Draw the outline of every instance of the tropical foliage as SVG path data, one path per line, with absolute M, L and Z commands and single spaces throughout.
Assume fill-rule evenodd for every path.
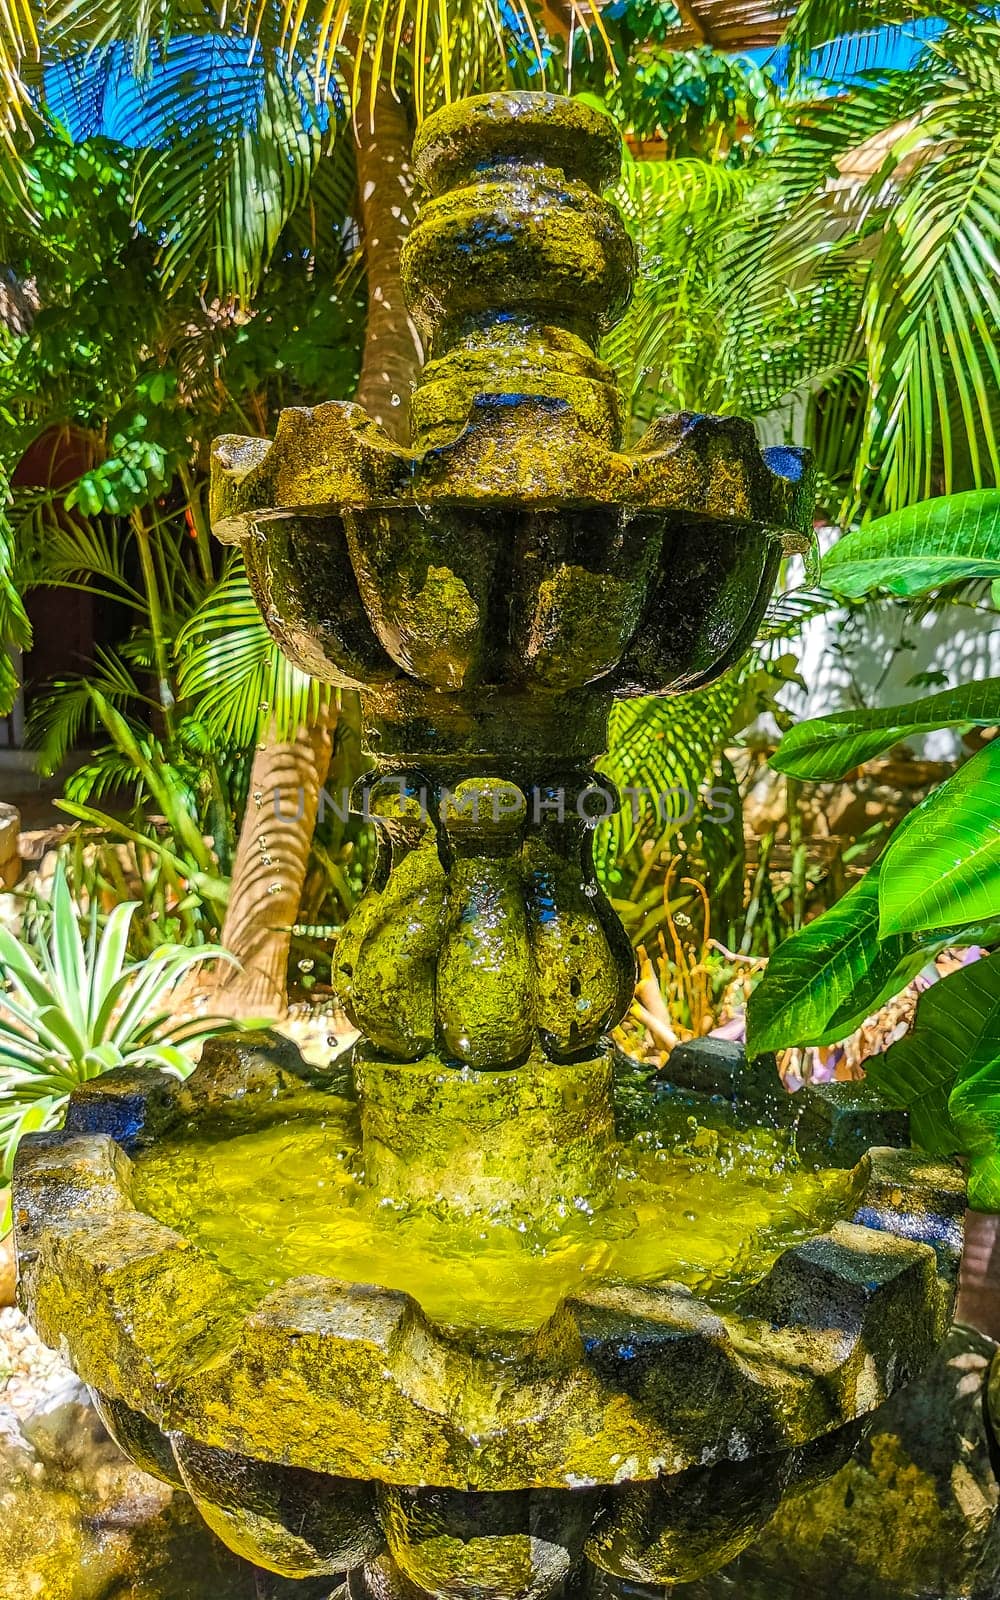
M 866 877 L 832 908 L 779 948 L 749 1006 L 749 1043 L 755 1051 L 840 1040 L 902 987 L 944 946 L 990 944 L 1000 937 L 1000 739 L 988 742 L 906 818 Z M 1000 1035 L 997 1031 L 998 960 L 992 957 L 942 980 L 920 1001 L 914 1032 L 868 1065 L 869 1076 L 898 1102 L 912 1106 L 916 1137 L 934 1150 L 963 1150 L 974 1158 L 973 1192 L 978 1202 L 1000 1209 Z M 826 580 L 849 596 L 880 591 L 912 600 L 960 582 L 1000 580 L 1000 492 L 991 490 L 937 500 L 888 515 L 839 541 L 826 565 Z M 1000 680 L 984 678 L 901 706 L 843 712 L 802 724 L 788 732 L 772 762 L 778 769 L 802 778 L 838 778 L 910 735 L 939 727 L 995 728 L 1000 720 Z
M 0 978 L 5 986 L 0 1013 L 0 1235 L 9 1227 L 9 1183 L 14 1155 L 22 1135 L 58 1125 L 72 1089 L 103 1071 L 122 1066 L 158 1067 L 183 1077 L 193 1065 L 190 1047 L 231 1024 L 220 1018 L 178 1018 L 171 998 L 181 977 L 196 964 L 229 959 L 216 948 L 163 946 L 142 962 L 131 961 L 127 954 L 130 926 L 138 907 L 129 901 L 118 904 L 100 929 L 97 903 L 91 905 L 86 936 L 81 935 L 76 907 L 60 867 L 52 883 L 51 903 L 34 905 L 34 938 L 19 939 L 8 929 L 0 926 Z
M 651 233 L 645 254 L 650 282 L 620 336 L 643 382 L 642 416 L 664 401 L 727 410 L 781 417 L 816 449 L 828 511 L 840 516 L 901 508 L 930 495 L 992 485 L 997 474 L 1000 365 L 995 277 L 1000 231 L 1000 27 L 990 13 L 953 7 L 907 71 L 881 70 L 845 89 L 809 78 L 809 49 L 826 41 L 836 7 L 805 4 L 796 10 L 792 88 L 753 123 L 751 136 L 712 162 L 684 159 L 644 165 L 631 175 L 631 210 L 641 212 Z M 866 7 L 857 26 L 869 29 L 880 8 Z M 657 316 L 663 292 L 673 317 Z
M 849 533 L 830 557 L 826 582 L 848 598 L 894 583 L 897 595 L 934 595 L 943 583 L 992 576 L 977 493 L 996 479 L 998 392 L 996 253 L 1000 192 L 996 18 L 973 8 L 949 7 L 911 71 L 876 73 L 834 93 L 811 77 L 811 50 L 838 32 L 865 30 L 882 9 L 835 0 L 806 0 L 793 21 L 790 84 L 711 50 L 672 51 L 673 10 L 638 0 L 573 11 L 569 28 L 554 7 L 415 4 L 413 0 L 225 10 L 69 4 L 23 12 L 19 0 L 0 0 L 0 72 L 7 86 L 2 255 L 39 294 L 33 325 L 0 332 L 0 416 L 8 477 L 29 443 L 69 428 L 83 458 L 71 484 L 17 487 L 0 527 L 0 634 L 23 647 L 28 637 L 20 595 L 37 585 L 81 586 L 122 608 L 131 623 L 114 649 L 36 702 L 34 726 L 50 768 L 85 735 L 99 748 L 72 778 L 65 801 L 82 828 L 100 829 L 157 888 L 147 941 L 218 938 L 253 764 L 262 743 L 324 716 L 321 693 L 280 661 L 259 622 L 239 566 L 220 566 L 204 524 L 204 447 L 217 431 L 266 432 L 277 405 L 353 391 L 365 335 L 364 292 L 375 305 L 389 256 L 358 262 L 368 181 L 356 182 L 380 94 L 391 84 L 400 98 L 395 134 L 444 97 L 506 81 L 573 89 L 605 102 L 638 142 L 658 140 L 664 160 L 628 159 L 617 198 L 638 241 L 643 270 L 637 297 L 603 351 L 621 376 L 634 435 L 660 410 L 708 408 L 762 417 L 771 437 L 807 438 L 820 461 L 823 510 L 845 523 L 886 509 L 902 520 Z M 602 844 L 602 870 L 638 938 L 648 929 L 682 831 L 719 892 L 742 889 L 739 827 L 704 827 L 704 800 L 718 775 L 733 789 L 721 751 L 796 667 L 780 627 L 760 659 L 689 705 L 655 701 L 616 709 L 608 771 L 621 786 L 701 795 L 702 812 L 682 825 L 686 801 L 626 810 Z M 798 939 L 836 952 L 812 986 L 809 1036 L 832 1036 L 971 917 L 988 915 L 951 873 L 910 904 L 901 867 L 919 837 L 906 826 L 869 880 Z M 919 728 L 989 723 L 990 697 L 968 684 L 859 726 L 854 713 L 788 734 L 779 762 L 795 782 L 863 758 Z M 320 838 L 312 858 L 335 888 L 324 913 L 336 923 L 356 893 L 360 861 Z M 130 144 L 95 136 L 96 104 L 124 96 Z M 119 854 L 85 862 L 95 890 L 112 895 Z M 954 549 L 927 543 L 923 517 L 945 516 Z M 923 513 L 913 501 L 956 489 L 975 498 Z M 808 948 L 794 939 L 775 963 L 775 984 Z M 100 810 L 126 778 L 134 809 Z M 981 770 L 971 763 L 965 805 L 973 804 Z M 13 688 L 0 651 L 0 695 Z M 407 361 L 390 386 L 405 394 Z M 386 164 L 401 152 L 382 140 Z
M 356 371 L 360 314 L 355 287 L 337 277 L 347 259 L 337 230 L 307 258 L 289 249 L 268 277 L 251 318 L 205 302 L 199 288 L 165 290 L 162 260 L 149 236 L 135 229 L 130 205 L 137 160 L 104 140 L 73 144 L 53 133 L 39 134 L 24 168 L 29 198 L 47 217 L 46 235 L 12 234 L 6 245 L 22 276 L 33 278 L 43 307 L 26 330 L 0 328 L 0 447 L 9 473 L 31 444 L 51 438 L 53 459 L 68 437 L 75 474 L 69 481 L 14 488 L 7 505 L 7 568 L 0 570 L 0 620 L 15 643 L 28 644 L 20 594 L 52 586 L 86 591 L 123 619 L 115 648 L 100 648 L 86 670 L 35 693 L 30 723 L 44 771 L 56 771 L 83 737 L 97 746 L 68 779 L 65 804 L 72 816 L 128 848 L 155 912 L 135 921 L 144 943 L 218 937 L 254 747 L 263 729 L 297 728 L 315 707 L 319 689 L 283 659 L 264 628 L 237 564 L 220 569 L 209 538 L 204 507 L 206 449 L 214 432 L 235 426 L 254 432 L 272 405 L 325 392 L 327 382 L 350 388 Z M 110 794 L 118 800 L 112 813 L 98 808 Z M 329 275 L 325 289 L 315 283 L 316 268 Z M 105 879 L 115 857 L 105 853 Z

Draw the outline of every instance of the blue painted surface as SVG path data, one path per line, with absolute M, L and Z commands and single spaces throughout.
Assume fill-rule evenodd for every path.
M 842 37 L 827 44 L 812 54 L 807 76 L 830 87 L 845 86 L 891 71 L 908 70 L 928 45 L 944 31 L 945 23 L 937 19 L 922 19 L 903 25 L 882 27 L 853 37 Z M 769 71 L 780 88 L 787 87 L 789 79 L 789 51 L 784 46 L 741 52 L 749 59 Z
M 120 43 L 49 66 L 44 75 L 44 98 L 47 111 L 64 126 L 74 142 L 99 135 L 133 148 L 157 148 L 200 130 L 211 129 L 221 138 L 256 128 L 264 107 L 265 59 L 259 50 L 251 57 L 245 38 L 178 36 L 140 72 L 134 70 L 132 51 Z M 344 107 L 338 90 L 332 83 L 326 97 L 315 100 L 309 87 L 294 84 L 305 128 L 324 131 Z

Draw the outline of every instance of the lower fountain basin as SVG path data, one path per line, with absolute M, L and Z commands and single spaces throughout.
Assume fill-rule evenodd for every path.
M 318 1194 L 262 1161 L 287 1119 L 337 1124 L 337 1146 L 351 1148 L 351 1075 L 307 1068 L 294 1048 L 272 1036 L 239 1036 L 214 1044 L 185 1085 L 157 1074 L 109 1073 L 75 1094 L 64 1131 L 24 1140 L 14 1181 L 22 1301 L 43 1338 L 61 1349 L 96 1394 L 111 1431 L 142 1466 L 188 1487 L 214 1530 L 248 1559 L 294 1577 L 356 1569 L 351 1595 L 431 1595 L 522 1600 L 555 1594 L 585 1556 L 618 1578 L 662 1584 L 696 1577 L 730 1560 L 755 1534 L 791 1482 L 836 1469 L 874 1408 L 928 1363 L 949 1324 L 960 1250 L 964 1186 L 957 1170 L 905 1149 L 883 1147 L 897 1129 L 853 1087 L 770 1099 L 779 1123 L 794 1123 L 808 1199 L 790 1226 L 787 1205 L 752 1234 L 757 1246 L 720 1270 L 689 1273 L 680 1216 L 655 1263 L 631 1233 L 632 1266 L 603 1239 L 605 1271 L 557 1275 L 538 1299 L 515 1277 L 462 1306 L 449 1302 L 421 1218 L 423 1255 L 386 1252 L 379 1269 L 388 1287 L 346 1280 L 336 1254 L 227 1255 L 211 1238 L 229 1204 L 237 1237 L 255 1198 L 295 1220 L 320 1218 Z M 750 1072 L 734 1078 L 702 1062 L 654 1091 L 633 1068 L 618 1073 L 617 1117 L 623 1149 L 661 1148 L 690 1115 L 720 1146 L 765 1114 L 759 1080 Z M 168 1151 L 187 1161 L 213 1143 L 250 1163 L 237 1188 L 171 1212 Z M 350 1160 L 331 1163 L 331 1186 L 357 1184 Z

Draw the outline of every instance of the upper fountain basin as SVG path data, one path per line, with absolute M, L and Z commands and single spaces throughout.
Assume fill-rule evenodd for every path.
M 342 402 L 282 412 L 275 440 L 222 438 L 215 449 L 212 515 L 218 537 L 242 545 L 251 583 L 265 620 L 287 655 L 310 674 L 340 686 L 373 687 L 406 677 L 434 690 L 452 692 L 483 684 L 564 692 L 593 682 L 620 696 L 674 692 L 711 681 L 748 646 L 766 606 L 783 552 L 804 547 L 811 509 L 810 476 L 803 451 L 759 449 L 752 426 L 743 420 L 683 413 L 656 421 L 633 452 L 619 452 L 587 431 L 569 401 L 523 393 L 476 398 L 465 427 L 448 442 L 413 451 L 400 448 L 356 406 Z
M 634 244 L 604 190 L 616 178 L 622 146 L 613 122 L 581 101 L 520 92 L 478 96 L 443 109 L 425 121 L 414 144 L 414 168 L 428 193 L 401 252 L 400 278 L 428 357 L 408 402 L 415 447 L 405 449 L 355 404 L 339 403 L 282 412 L 274 440 L 226 437 L 216 442 L 212 486 L 212 527 L 223 541 L 241 544 L 263 616 L 286 653 L 309 673 L 337 685 L 372 688 L 398 712 L 399 690 L 418 701 L 426 724 L 449 717 L 448 698 L 488 688 L 503 705 L 563 696 L 598 682 L 605 696 L 665 693 L 698 687 L 725 669 L 751 641 L 785 550 L 803 547 L 811 522 L 811 483 L 804 452 L 761 449 L 747 421 L 683 413 L 656 421 L 635 448 L 622 450 L 623 408 L 614 372 L 600 357 L 600 339 L 628 307 L 637 265 Z

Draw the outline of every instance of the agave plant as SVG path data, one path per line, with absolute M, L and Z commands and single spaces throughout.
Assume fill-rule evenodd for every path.
M 8 990 L 0 995 L 0 1237 L 9 1225 L 9 1205 L 2 1204 L 17 1146 L 23 1134 L 57 1126 L 73 1088 L 115 1066 L 157 1067 L 183 1077 L 194 1065 L 187 1052 L 192 1044 L 233 1025 L 225 1018 L 178 1018 L 170 1002 L 179 979 L 191 966 L 208 961 L 233 959 L 218 947 L 183 948 L 164 944 L 141 963 L 129 959 L 127 946 L 131 922 L 138 906 L 130 901 L 115 907 L 101 930 L 95 903 L 90 907 L 87 937 L 83 937 L 61 864 L 54 877 L 46 930 L 32 950 L 5 928 L 0 928 L 0 971 Z

